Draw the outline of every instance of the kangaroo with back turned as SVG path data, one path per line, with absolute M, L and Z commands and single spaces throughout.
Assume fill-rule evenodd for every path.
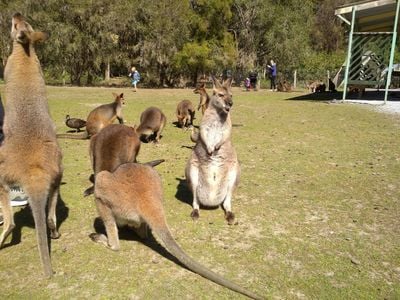
M 69 134 L 57 134 L 58 139 L 59 138 L 84 139 L 88 139 L 95 134 L 99 132 L 105 127 L 113 123 L 117 119 L 121 125 L 124 123 L 122 115 L 122 105 L 125 104 L 124 97 L 123 93 L 120 94 L 112 93 L 115 98 L 114 102 L 108 104 L 104 104 L 97 107 L 90 112 L 87 118 L 86 123 L 86 131 L 79 135 Z
M 46 222 L 46 206 L 48 207 L 47 224 L 50 229 L 50 238 L 59 238 L 56 223 L 56 207 L 63 170 L 61 164 L 62 154 L 56 138 L 56 130 L 49 111 L 44 80 L 39 61 L 34 48 L 35 42 L 47 40 L 48 35 L 41 32 L 35 32 L 30 25 L 26 22 L 20 13 L 13 15 L 11 35 L 13 40 L 13 48 L 5 68 L 5 95 L 6 101 L 4 126 L 5 142 L 0 148 L 0 201 L 4 216 L 4 224 L 3 231 L 0 237 L 0 247 L 3 246 L 7 237 L 15 226 L 13 218 L 13 213 L 8 196 L 9 189 L 15 186 L 22 187 L 28 197 L 35 224 L 39 253 L 43 267 L 45 276 L 49 277 L 53 274 L 49 252 Z
M 140 124 L 137 129 L 137 133 L 139 134 L 141 141 L 146 143 L 152 141 L 156 143 L 160 142 L 161 134 L 166 124 L 166 117 L 160 109 L 156 107 L 150 107 L 143 111 L 140 117 Z
M 187 128 L 192 126 L 193 125 L 193 121 L 195 114 L 195 110 L 194 110 L 192 102 L 189 100 L 183 100 L 178 103 L 176 111 L 176 114 L 178 122 L 178 126 L 182 128 Z
M 192 135 L 192 139 L 196 141 L 196 143 L 186 167 L 185 174 L 190 188 L 193 194 L 193 208 L 191 216 L 194 220 L 199 219 L 199 212 L 200 204 L 207 206 L 216 206 L 221 205 L 225 211 L 225 217 L 229 224 L 233 224 L 235 218 L 231 208 L 232 195 L 235 188 L 237 186 L 240 174 L 240 168 L 236 153 L 231 141 L 231 137 L 232 125 L 230 115 L 230 110 L 233 104 L 231 90 L 231 78 L 221 84 L 217 79 L 213 78 L 213 94 L 210 98 L 209 106 L 205 112 L 200 124 L 200 129 L 197 135 Z
M 200 94 L 200 98 L 199 103 L 197 110 L 199 110 L 201 107 L 202 113 L 204 116 L 205 111 L 209 105 L 210 99 L 210 98 L 205 88 L 205 84 L 204 83 L 192 91 L 196 94 Z
M 181 263 L 194 272 L 216 283 L 254 299 L 261 299 L 261 297 L 226 279 L 208 269 L 187 255 L 176 242 L 171 233 L 166 221 L 163 205 L 163 194 L 161 178 L 158 174 L 152 167 L 140 164 L 132 163 L 128 163 L 120 166 L 112 173 L 108 171 L 103 171 L 97 174 L 95 188 L 95 201 L 98 212 L 105 226 L 107 236 L 97 233 L 92 233 L 90 236 L 93 241 L 101 243 L 113 250 L 119 250 L 120 246 L 118 234 L 118 226 L 123 226 L 127 225 L 138 230 L 138 235 L 143 236 L 144 230 L 148 225 L 156 236 L 160 238 L 167 250 L 178 259 Z

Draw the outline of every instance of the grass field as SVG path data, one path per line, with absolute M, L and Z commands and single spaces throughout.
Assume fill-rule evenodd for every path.
M 330 104 L 320 101 L 300 101 L 286 100 L 302 93 L 245 92 L 237 88 L 233 89 L 234 103 L 232 112 L 233 140 L 242 168 L 241 182 L 234 195 L 233 208 L 239 224 L 230 226 L 225 222 L 222 209 L 200 210 L 200 220 L 193 222 L 189 216 L 191 196 L 185 187 L 184 170 L 192 145 L 188 133 L 175 127 L 175 107 L 180 100 L 188 99 L 197 105 L 198 97 L 189 89 L 141 89 L 135 94 L 130 89 L 101 88 L 48 87 L 49 106 L 59 134 L 69 130 L 64 124 L 65 114 L 84 119 L 96 105 L 112 102 L 112 92 L 124 92 L 127 105 L 122 109 L 127 124 L 138 124 L 140 114 L 147 106 L 157 106 L 165 112 L 168 122 L 159 145 L 142 144 L 138 159 L 142 161 L 164 158 L 166 162 L 156 167 L 162 178 L 165 195 L 164 205 L 171 231 L 186 252 L 211 269 L 263 296 L 274 299 L 400 299 L 400 153 L 400 117 L 378 113 L 365 107 L 348 104 Z M 142 242 L 135 234 L 125 230 L 121 232 L 121 251 L 114 252 L 92 242 L 88 236 L 92 231 L 97 215 L 93 197 L 83 198 L 82 193 L 90 184 L 87 178 L 91 172 L 87 140 L 60 140 L 65 168 L 58 212 L 61 238 L 50 243 L 55 276 L 49 280 L 43 278 L 37 250 L 33 220 L 28 207 L 15 209 L 16 228 L 5 248 L 0 251 L 0 294 L 3 299 L 241 299 L 242 297 L 181 267 L 154 238 Z M 198 124 L 202 115 L 198 113 L 194 124 Z

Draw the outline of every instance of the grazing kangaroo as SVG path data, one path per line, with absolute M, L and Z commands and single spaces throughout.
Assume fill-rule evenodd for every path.
M 152 140 L 156 143 L 158 143 L 160 139 L 162 131 L 166 124 L 166 118 L 163 112 L 159 109 L 155 107 L 149 107 L 141 114 L 140 119 L 140 124 L 136 130 L 139 135 L 142 142 L 148 142 Z
M 194 110 L 192 102 L 189 100 L 183 100 L 177 104 L 176 114 L 178 122 L 178 126 L 182 128 L 186 127 L 187 128 L 193 125 L 193 121 L 195 114 L 195 110 Z
M 66 119 L 65 123 L 67 127 L 74 129 L 76 129 L 76 132 L 80 132 L 80 129 L 86 126 L 86 121 L 78 118 L 71 118 L 70 115 L 66 115 Z
M 104 223 L 107 235 L 92 233 L 90 236 L 93 241 L 101 243 L 113 250 L 119 250 L 120 246 L 118 234 L 118 226 L 128 225 L 137 229 L 140 236 L 147 231 L 147 225 L 152 229 L 153 233 L 161 239 L 167 250 L 189 269 L 198 274 L 216 283 L 254 299 L 260 299 L 262 298 L 236 284 L 227 280 L 203 266 L 187 255 L 176 242 L 168 228 L 162 203 L 163 199 L 163 194 L 161 178 L 158 174 L 152 167 L 140 164 L 132 163 L 128 163 L 120 166 L 112 173 L 105 171 L 98 173 L 96 177 L 95 194 L 95 200 L 97 209 L 100 216 Z
M 113 123 L 117 118 L 120 124 L 124 123 L 122 115 L 122 105 L 125 104 L 124 97 L 123 93 L 120 94 L 112 93 L 115 98 L 114 103 L 104 104 L 99 106 L 92 110 L 89 114 L 86 121 L 86 130 L 83 134 L 79 135 L 69 134 L 57 134 L 57 138 L 85 139 L 88 139 L 95 134 L 105 127 Z
M 205 84 L 204 83 L 192 91 L 196 94 L 200 94 L 200 99 L 199 104 L 197 110 L 202 109 L 202 113 L 204 116 L 205 111 L 209 105 L 210 99 L 209 95 L 207 93 L 205 88 Z
M 190 216 L 195 220 L 199 218 L 199 208 L 200 204 L 207 206 L 219 206 L 221 203 L 225 211 L 225 217 L 229 224 L 233 224 L 234 220 L 234 215 L 231 210 L 231 203 L 233 191 L 238 183 L 240 172 L 240 168 L 235 150 L 231 142 L 231 135 L 232 125 L 230 115 L 230 110 L 233 105 L 231 91 L 231 78 L 221 84 L 217 79 L 213 78 L 213 94 L 210 98 L 210 104 L 204 115 L 200 124 L 200 130 L 198 134 L 191 136 L 196 143 L 190 159 L 187 164 L 185 172 L 188 183 L 193 195 L 193 210 Z
M 49 111 L 44 80 L 39 61 L 34 48 L 35 42 L 47 40 L 48 35 L 42 32 L 35 32 L 20 13 L 13 15 L 11 35 L 13 42 L 13 48 L 5 68 L 5 93 L 6 101 L 4 127 L 5 140 L 0 150 L 0 201 L 4 216 L 4 227 L 0 239 L 0 247 L 4 245 L 5 240 L 15 226 L 12 209 L 8 196 L 10 189 L 15 186 L 21 187 L 29 197 L 29 201 L 35 224 L 39 253 L 44 270 L 45 276 L 49 277 L 53 274 L 49 252 L 46 222 L 46 205 L 48 209 L 47 224 L 50 229 L 50 238 L 59 238 L 56 223 L 56 207 L 63 170 L 61 163 L 62 154 L 56 138 L 55 125 L 52 120 Z

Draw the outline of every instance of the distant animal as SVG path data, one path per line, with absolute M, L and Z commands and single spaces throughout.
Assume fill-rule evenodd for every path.
M 292 89 L 290 83 L 285 80 L 280 80 L 277 85 L 277 90 L 280 92 L 291 92 Z
M 365 89 L 366 87 L 362 85 L 349 85 L 348 88 L 348 92 L 351 93 L 357 93 L 357 96 L 359 99 L 363 97 L 365 93 Z
M 80 132 L 81 131 L 80 129 L 86 126 L 86 121 L 78 118 L 71 118 L 70 115 L 66 115 L 66 119 L 65 123 L 67 127 L 74 129 L 76 129 L 76 132 Z
M 159 108 L 155 107 L 150 107 L 143 111 L 140 117 L 140 124 L 136 130 L 140 137 L 141 141 L 146 143 L 152 141 L 156 143 L 160 142 L 161 134 L 166 124 L 166 118 L 163 112 Z
M 200 99 L 199 104 L 197 108 L 197 110 L 200 110 L 200 107 L 203 115 L 208 106 L 210 101 L 210 98 L 205 88 L 205 83 L 202 83 L 201 85 L 193 90 L 194 93 L 200 95 Z
M 195 110 L 194 110 L 192 102 L 189 100 L 183 100 L 177 104 L 176 114 L 178 122 L 178 126 L 182 128 L 187 128 L 193 125 L 193 121 L 195 114 Z
M 322 83 L 322 82 L 318 84 L 317 85 L 315 89 L 315 92 L 319 93 L 324 92 L 326 91 L 326 87 L 325 83 Z
M 96 175 L 95 194 L 95 201 L 100 217 L 104 223 L 107 235 L 96 233 L 92 233 L 90 236 L 93 241 L 100 243 L 113 250 L 119 250 L 120 246 L 118 232 L 118 226 L 123 226 L 127 225 L 136 229 L 140 237 L 147 237 L 148 225 L 154 234 L 162 241 L 167 250 L 189 269 L 198 274 L 216 283 L 254 299 L 261 299 L 261 297 L 230 281 L 213 272 L 196 261 L 186 254 L 176 242 L 171 233 L 166 221 L 164 209 L 162 204 L 163 200 L 163 190 L 161 179 L 158 174 L 152 167 L 140 164 L 132 163 L 128 163 L 120 166 L 112 173 L 108 171 L 102 171 Z
M 231 78 L 221 84 L 217 79 L 213 78 L 213 94 L 210 98 L 210 102 L 200 124 L 200 129 L 198 134 L 191 136 L 196 142 L 190 158 L 186 166 L 185 173 L 188 184 L 193 194 L 193 208 L 191 216 L 194 220 L 199 219 L 199 210 L 200 204 L 207 206 L 215 206 L 222 205 L 225 211 L 225 217 L 229 224 L 233 224 L 235 217 L 232 211 L 231 204 L 233 192 L 238 183 L 240 172 L 240 168 L 236 153 L 231 141 L 232 122 L 230 116 L 230 111 L 233 104 L 231 90 Z
M 12 207 L 8 198 L 8 194 L 13 187 L 21 187 L 27 195 L 35 224 L 39 253 L 45 276 L 50 278 L 53 274 L 48 242 L 47 225 L 50 230 L 50 237 L 54 239 L 59 238 L 56 221 L 56 206 L 59 195 L 59 188 L 63 173 L 62 160 L 62 153 L 56 138 L 55 124 L 50 116 L 44 79 L 39 60 L 34 47 L 36 42 L 44 41 L 48 38 L 48 34 L 41 32 L 36 32 L 20 13 L 15 13 L 12 18 L 12 25 L 11 36 L 13 43 L 13 47 L 4 71 L 6 104 L 5 109 L 4 131 L 5 139 L 3 144 L 0 148 L 0 203 L 4 218 L 4 224 L 0 239 L 0 248 L 4 245 L 5 241 L 15 226 Z M 46 218 L 46 207 L 49 209 Z
M 117 118 L 120 124 L 124 123 L 122 115 L 122 106 L 125 102 L 123 93 L 120 94 L 112 93 L 115 98 L 114 102 L 108 104 L 104 104 L 97 107 L 90 112 L 87 118 L 86 123 L 86 131 L 79 135 L 69 134 L 57 134 L 57 138 L 85 139 L 88 139 L 95 134 L 105 127 L 113 123 Z

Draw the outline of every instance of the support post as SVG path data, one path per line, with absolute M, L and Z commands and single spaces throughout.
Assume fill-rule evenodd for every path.
M 353 35 L 355 22 L 356 8 L 356 6 L 353 6 L 352 9 L 352 14 L 351 29 L 349 35 L 349 42 L 347 55 L 345 72 L 344 83 L 344 87 L 342 100 L 346 100 L 346 97 L 348 82 L 349 73 L 350 65 L 352 50 Z
M 390 87 L 393 65 L 394 55 L 396 43 L 397 35 L 397 28 L 399 13 L 400 1 L 397 1 L 395 18 L 393 31 L 391 48 L 389 64 L 388 68 L 388 72 L 386 82 L 384 100 L 385 105 L 387 101 L 388 91 Z

